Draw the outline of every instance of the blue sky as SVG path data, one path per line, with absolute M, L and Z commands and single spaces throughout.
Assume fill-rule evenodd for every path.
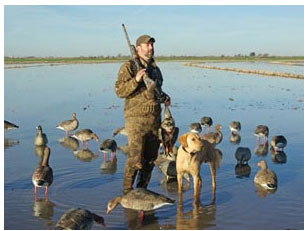
M 224 55 L 247 54 L 253 51 L 257 54 L 264 53 L 275 55 L 304 55 L 304 6 L 279 6 L 275 5 L 255 6 L 210 6 L 206 5 L 194 6 L 183 5 L 179 6 L 146 5 L 142 6 L 128 5 L 109 6 L 95 5 L 88 6 L 60 5 L 32 5 L 25 6 L 19 5 L 4 5 L 4 56 L 65 56 L 128 55 L 129 51 L 121 27 L 122 22 L 126 25 L 131 41 L 135 42 L 136 38 L 142 34 L 149 34 L 156 38 L 155 49 L 155 55 Z

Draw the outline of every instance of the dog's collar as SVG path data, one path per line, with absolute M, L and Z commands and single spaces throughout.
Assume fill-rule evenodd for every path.
M 192 154 L 190 155 L 195 155 L 197 153 L 195 152 L 189 152 L 185 149 L 186 148 L 182 146 L 182 149 L 187 153 Z

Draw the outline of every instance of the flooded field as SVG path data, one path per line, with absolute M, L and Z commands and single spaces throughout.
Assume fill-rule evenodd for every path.
M 12 68 L 4 70 L 4 118 L 20 126 L 17 130 L 5 131 L 4 139 L 4 229 L 53 229 L 57 221 L 67 209 L 79 207 L 87 209 L 104 217 L 107 228 L 94 224 L 93 229 L 248 229 L 304 229 L 304 80 L 248 75 L 183 66 L 176 63 L 159 63 L 164 77 L 163 89 L 172 97 L 172 104 L 170 109 L 181 134 L 188 131 L 190 122 L 198 122 L 202 116 L 211 116 L 214 124 L 222 124 L 223 140 L 217 147 L 222 153 L 222 162 L 217 171 L 216 203 L 211 203 L 211 178 L 208 164 L 202 164 L 201 171 L 203 185 L 201 193 L 201 207 L 193 207 L 193 186 L 187 187 L 183 193 L 183 206 L 178 206 L 177 183 L 162 184 L 163 174 L 155 167 L 148 189 L 168 196 L 176 200 L 175 206 L 167 206 L 145 215 L 144 223 L 140 223 L 138 213 L 118 206 L 112 213 L 106 215 L 106 207 L 109 200 L 122 193 L 123 172 L 126 156 L 119 150 L 113 162 L 107 165 L 98 150 L 102 140 L 112 137 L 112 130 L 124 125 L 123 112 L 123 101 L 114 94 L 114 85 L 120 64 L 89 64 L 46 66 L 36 66 L 25 68 Z M 37 199 L 33 196 L 32 174 L 41 157 L 41 150 L 35 148 L 33 142 L 37 125 L 41 125 L 47 135 L 51 152 L 49 164 L 53 168 L 54 180 L 50 188 L 48 198 L 44 198 L 44 189 L 38 189 Z M 268 125 L 270 129 L 269 141 L 273 135 L 284 135 L 289 143 L 285 149 L 286 159 L 282 163 L 276 162 L 276 158 L 269 150 L 261 155 L 255 154 L 256 139 L 253 133 L 258 124 Z M 99 137 L 99 142 L 90 141 L 88 153 L 80 152 L 81 144 L 77 143 L 63 144 L 65 133 L 55 127 L 59 122 L 69 119 L 74 111 L 77 115 L 80 128 L 91 128 Z M 278 179 L 278 190 L 271 194 L 259 189 L 253 184 L 253 179 L 259 168 L 255 164 L 262 159 L 266 159 L 269 168 L 276 172 Z M 251 150 L 252 156 L 245 170 L 239 170 L 236 166 L 235 152 L 238 147 L 247 147 Z M 230 132 L 228 126 L 232 120 L 240 121 L 242 126 L 240 143 L 235 144 L 229 141 Z M 277 66 L 273 69 L 301 74 L 304 68 L 297 66 Z M 125 136 L 119 135 L 114 138 L 119 145 L 125 145 L 127 140 Z M 266 69 L 269 64 L 258 63 L 259 69 Z M 246 69 L 250 68 L 250 64 L 246 64 Z M 245 68 L 243 63 L 239 68 Z

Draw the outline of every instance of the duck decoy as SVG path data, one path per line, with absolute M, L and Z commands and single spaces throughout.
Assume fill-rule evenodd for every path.
M 37 132 L 34 139 L 34 144 L 37 146 L 45 145 L 49 142 L 48 141 L 47 137 L 45 133 L 43 133 L 41 125 L 39 125 L 37 127 L 36 126 Z
M 239 134 L 241 130 L 241 123 L 238 121 L 232 121 L 231 123 L 230 121 L 229 128 L 232 134 Z
M 208 127 L 208 133 L 210 130 L 211 125 L 212 127 L 213 122 L 212 118 L 207 116 L 203 116 L 200 120 L 200 123 L 202 127 L 202 129 L 203 131 L 205 127 Z
M 251 156 L 251 152 L 249 148 L 245 147 L 238 147 L 235 153 L 235 157 L 237 161 L 237 163 L 244 164 L 245 164 L 250 160 Z
M 273 190 L 277 189 L 277 177 L 274 171 L 268 169 L 267 164 L 265 160 L 262 160 L 257 163 L 257 165 L 261 168 L 256 174 L 254 178 L 254 182 L 257 184 L 258 184 L 264 188 L 269 190 Z
M 20 127 L 8 121 L 4 120 L 4 130 L 10 130 L 19 128 Z
M 45 187 L 45 195 L 47 198 L 48 194 L 48 187 L 52 184 L 53 180 L 53 171 L 51 167 L 49 165 L 50 152 L 50 148 L 46 146 L 44 150 L 44 154 L 42 162 L 36 168 L 32 176 L 32 182 L 34 186 L 34 194 L 38 193 L 37 192 L 37 187 Z
M 109 201 L 107 207 L 107 212 L 105 213 L 109 214 L 118 204 L 120 204 L 125 208 L 136 210 L 141 212 L 140 215 L 141 221 L 143 220 L 144 216 L 144 211 L 151 211 L 159 208 L 165 205 L 172 205 L 176 201 L 165 196 L 155 192 L 142 188 L 137 188 L 132 190 L 126 194 L 122 196 L 119 196 L 114 198 Z
M 171 113 L 168 106 L 165 105 L 164 115 L 163 120 L 160 127 L 158 131 L 160 133 L 158 134 L 161 144 L 164 148 L 166 156 L 170 155 L 176 142 L 178 137 L 179 132 L 179 128 L 175 126 L 175 121 L 171 114 Z
M 76 130 L 78 128 L 79 124 L 79 123 L 76 117 L 76 113 L 73 113 L 72 115 L 72 119 L 70 120 L 66 120 L 58 124 L 56 128 L 60 129 L 65 131 L 65 137 L 68 137 L 69 132 L 72 131 Z
M 217 144 L 221 143 L 222 139 L 223 139 L 223 135 L 221 131 L 220 130 L 222 129 L 222 125 L 221 124 L 217 124 L 215 127 L 215 132 L 211 132 L 206 134 L 203 134 L 201 137 L 201 139 L 206 140 L 212 144 Z
M 259 143 L 261 138 L 265 139 L 264 140 L 264 143 L 268 141 L 269 130 L 268 126 L 264 125 L 259 125 L 257 126 L 256 127 L 254 133 L 254 134 L 257 138 L 257 143 Z
M 189 127 L 190 132 L 198 134 L 201 134 L 202 130 L 202 128 L 201 124 L 196 122 L 197 123 L 191 123 Z
M 57 223 L 55 227 L 55 230 L 88 230 L 92 228 L 94 221 L 99 224 L 103 226 L 106 226 L 104 222 L 104 218 L 96 214 L 89 211 L 89 210 L 78 208 L 72 208 L 65 212 L 61 217 Z
M 285 137 L 281 135 L 277 135 L 279 136 L 273 136 L 271 140 L 270 145 L 271 150 L 275 151 L 276 152 L 283 151 L 283 150 L 286 146 L 287 145 L 287 141 Z
M 105 139 L 100 145 L 100 151 L 104 153 L 108 153 L 106 152 L 111 151 L 112 156 L 116 154 L 117 144 L 115 140 L 111 139 Z
M 127 132 L 125 128 L 126 127 L 120 127 L 122 128 L 117 128 L 113 130 L 112 135 L 113 133 L 113 137 L 114 137 L 118 134 L 125 135 L 123 136 L 128 136 Z
M 86 142 L 86 150 L 88 147 L 88 142 L 92 139 L 94 139 L 97 143 L 99 140 L 98 136 L 91 130 L 89 129 L 82 129 L 78 131 L 73 135 L 72 136 L 72 137 L 77 139 L 77 140 L 81 141 L 82 145 L 82 150 L 84 147 L 84 142 Z

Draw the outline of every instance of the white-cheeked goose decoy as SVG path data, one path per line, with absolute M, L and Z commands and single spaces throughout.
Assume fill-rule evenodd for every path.
M 202 127 L 202 129 L 203 131 L 205 127 L 208 127 L 208 133 L 210 130 L 211 125 L 212 127 L 213 122 L 212 118 L 208 116 L 204 116 L 200 119 L 200 123 Z
M 268 126 L 264 125 L 260 125 L 256 126 L 254 133 L 254 134 L 257 138 L 257 142 L 259 143 L 261 138 L 265 139 L 264 140 L 264 143 L 267 142 L 269 133 L 269 129 Z
M 286 146 L 287 145 L 287 141 L 285 137 L 281 135 L 277 135 L 279 136 L 273 136 L 271 140 L 270 145 L 271 149 L 276 152 L 280 152 L 283 151 L 283 150 Z
M 81 141 L 82 145 L 82 150 L 84 147 L 84 142 L 86 142 L 86 148 L 88 148 L 88 142 L 92 139 L 94 139 L 97 143 L 99 140 L 98 136 L 91 130 L 89 129 L 82 129 L 78 131 L 73 135 L 72 136 L 72 137 L 77 139 L 77 140 Z
M 55 227 L 55 230 L 89 230 L 92 228 L 94 221 L 99 224 L 105 226 L 104 219 L 104 218 L 96 214 L 89 211 L 89 210 L 78 208 L 72 208 L 65 212 L 61 217 L 57 223 Z
M 72 131 L 76 130 L 78 128 L 79 124 L 79 123 L 76 117 L 76 113 L 73 113 L 72 115 L 72 119 L 70 120 L 66 120 L 58 124 L 56 128 L 66 131 L 65 132 L 66 137 L 68 137 L 69 132 Z
M 229 128 L 232 134 L 239 134 L 241 130 L 241 123 L 238 121 L 232 121 L 231 123 L 230 121 Z
M 45 133 L 43 133 L 41 125 L 39 125 L 37 127 L 36 126 L 37 132 L 34 139 L 34 144 L 37 146 L 45 145 L 49 142 L 48 141 L 47 137 Z
M 202 128 L 201 124 L 196 122 L 197 123 L 191 123 L 189 126 L 189 128 L 190 132 L 198 134 L 201 134 L 202 130 Z
M 125 208 L 136 210 L 141 212 L 140 215 L 141 220 L 143 220 L 144 216 L 144 211 L 151 211 L 159 208 L 166 205 L 173 205 L 175 201 L 175 200 L 169 198 L 165 196 L 143 188 L 137 188 L 132 190 L 126 194 L 125 195 L 116 197 L 109 201 L 108 205 L 107 206 L 107 214 L 108 214 L 119 204 L 120 204 Z
M 34 186 L 34 192 L 35 196 L 37 192 L 37 187 L 45 187 L 45 195 L 47 198 L 48 192 L 48 187 L 52 184 L 53 180 L 53 171 L 51 167 L 49 166 L 50 148 L 46 146 L 44 150 L 44 154 L 42 162 L 36 167 L 32 176 L 32 182 Z
M 10 130 L 19 128 L 20 127 L 8 121 L 4 120 L 4 130 Z
M 274 171 L 268 169 L 267 164 L 265 160 L 262 160 L 257 163 L 257 165 L 261 168 L 256 174 L 254 178 L 254 182 L 264 188 L 269 190 L 273 190 L 277 189 L 277 177 Z

